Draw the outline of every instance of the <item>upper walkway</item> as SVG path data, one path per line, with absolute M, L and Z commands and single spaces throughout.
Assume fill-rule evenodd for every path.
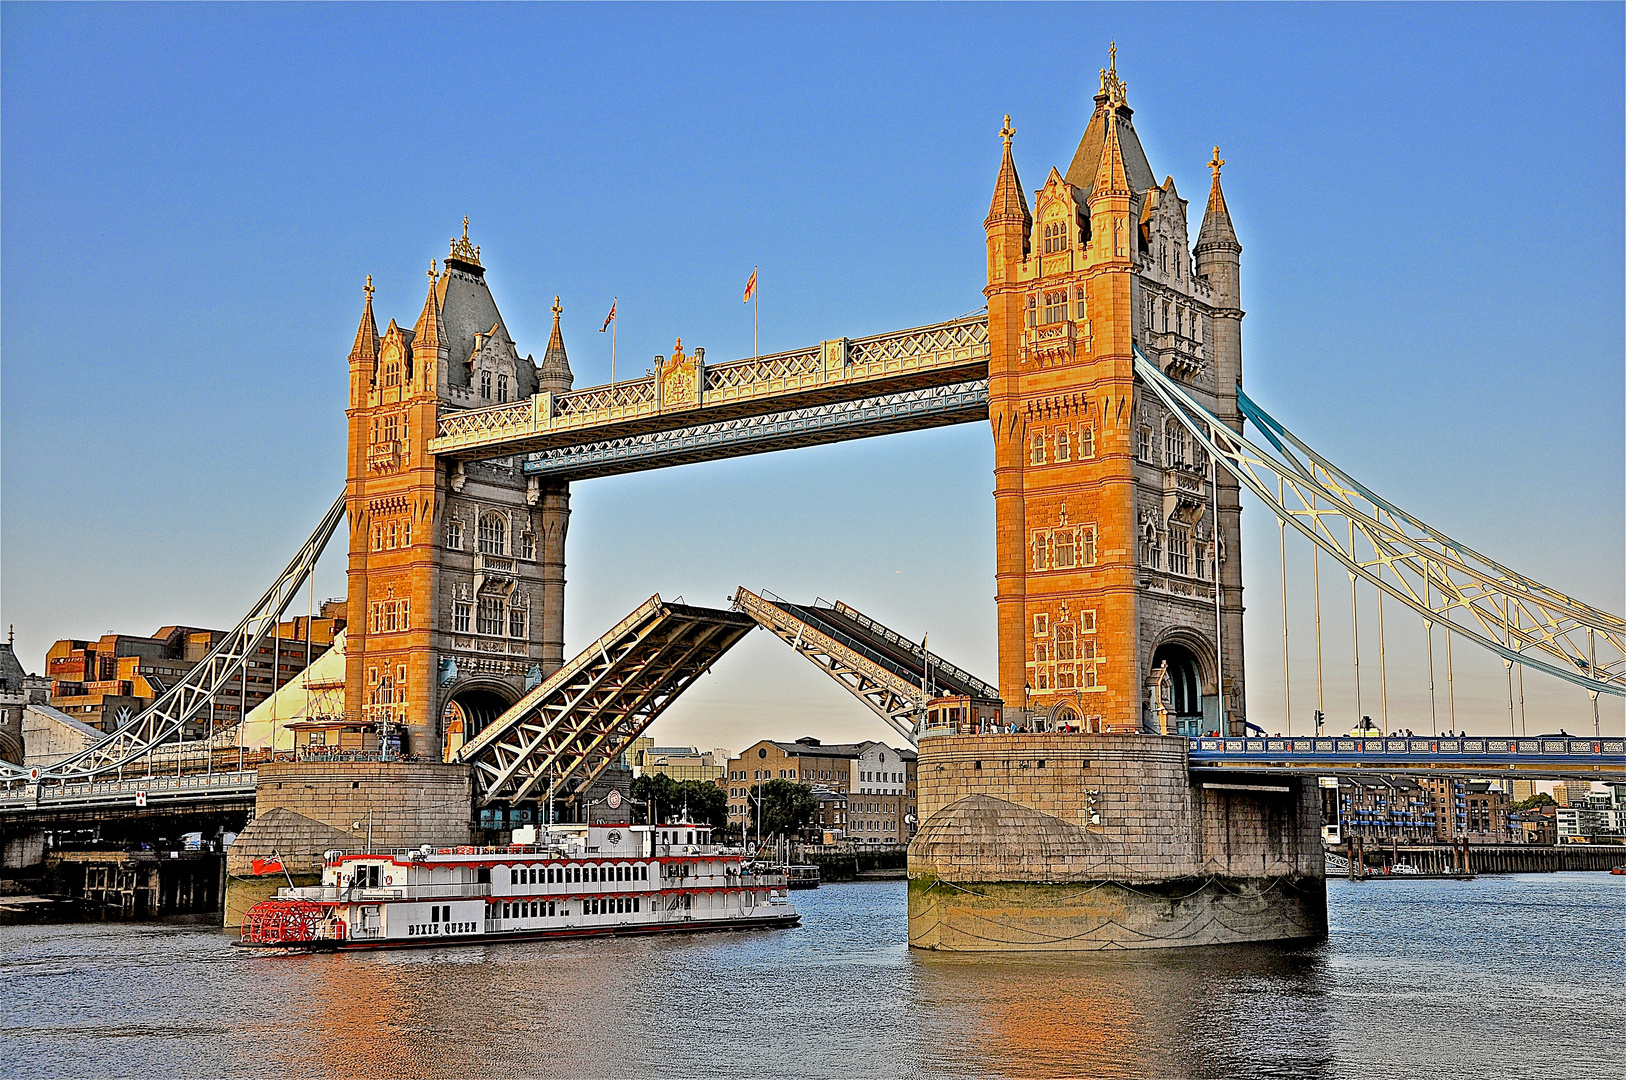
M 722 451 L 738 443 L 748 453 L 987 418 L 986 381 L 989 355 L 987 317 L 981 313 L 945 322 L 858 339 L 839 338 L 805 348 L 711 366 L 699 355 L 661 363 L 656 373 L 637 379 L 558 394 L 540 393 L 520 402 L 441 413 L 429 451 L 452 460 L 474 460 L 518 454 L 536 454 L 525 471 L 594 476 L 730 455 Z M 763 425 L 767 417 L 781 418 L 779 423 Z

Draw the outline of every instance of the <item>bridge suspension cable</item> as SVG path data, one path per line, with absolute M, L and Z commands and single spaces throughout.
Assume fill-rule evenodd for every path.
M 80 752 L 49 767 L 34 770 L 4 762 L 0 780 L 6 783 L 84 780 L 116 770 L 152 752 L 167 740 L 181 741 L 187 725 L 203 714 L 209 714 L 210 731 L 206 753 L 213 754 L 212 710 L 215 697 L 241 676 L 243 702 L 246 706 L 246 668 L 310 574 L 347 509 L 343 491 L 278 578 L 236 626 L 181 680 L 126 724 Z M 241 726 L 247 715 L 240 708 L 238 722 Z
M 1238 389 L 1238 405 L 1268 443 L 1270 450 L 1231 430 L 1136 349 L 1135 371 L 1193 435 L 1278 517 L 1341 563 L 1347 571 L 1414 611 L 1430 624 L 1440 622 L 1447 630 L 1448 684 L 1451 636 L 1461 635 L 1512 664 L 1528 665 L 1597 694 L 1626 697 L 1626 620 L 1586 604 L 1481 555 L 1377 495 L 1299 439 Z M 1357 534 L 1372 548 L 1370 558 L 1354 547 Z M 1348 543 L 1334 530 L 1340 518 L 1348 524 Z

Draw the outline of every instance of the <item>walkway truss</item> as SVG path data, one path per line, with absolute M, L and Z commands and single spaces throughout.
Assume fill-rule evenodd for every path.
M 243 674 L 246 662 L 255 656 L 311 573 L 327 543 L 346 513 L 345 495 L 341 493 L 286 568 L 245 617 L 185 677 L 124 726 L 75 755 L 47 768 L 26 769 L 10 763 L 0 763 L 0 782 L 37 784 L 43 781 L 67 783 L 91 779 L 133 765 L 167 743 L 180 742 L 188 726 L 208 719 L 212 702 Z M 210 731 L 206 746 L 212 746 L 214 732 Z
M 1312 449 L 1237 389 L 1242 415 L 1258 429 L 1268 448 L 1237 434 L 1201 406 L 1137 349 L 1135 371 L 1210 453 L 1278 516 L 1343 565 L 1349 574 L 1376 587 L 1423 618 L 1498 655 L 1506 665 L 1521 664 L 1582 687 L 1593 695 L 1626 696 L 1626 620 L 1595 608 L 1514 571 L 1474 551 L 1385 500 Z

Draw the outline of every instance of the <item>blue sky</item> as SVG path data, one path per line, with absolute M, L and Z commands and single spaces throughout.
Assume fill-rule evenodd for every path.
M 982 232 L 1005 112 L 1013 115 L 1018 165 L 1030 190 L 1071 159 L 1111 39 L 1151 164 L 1202 211 L 1209 151 L 1217 142 L 1243 254 L 1245 386 L 1259 402 L 1381 493 L 1500 561 L 1619 613 L 1623 606 L 1623 24 L 1621 5 L 677 6 L 5 5 L 0 8 L 0 620 L 17 624 L 19 655 L 36 671 L 50 640 L 182 623 L 231 625 L 343 484 L 345 362 L 370 272 L 381 319 L 415 320 L 429 267 L 467 213 L 496 297 L 522 350 L 541 354 L 556 292 L 578 386 L 608 379 L 609 340 L 595 332 L 613 294 L 620 297 L 619 371 L 638 373 L 677 336 L 719 361 L 751 353 L 751 324 L 740 286 L 760 264 L 764 351 L 950 318 L 982 305 Z M 994 673 L 991 450 L 985 427 L 971 426 L 577 484 L 569 550 L 568 648 L 576 650 L 651 592 L 717 604 L 737 585 L 848 601 L 979 671 Z M 661 739 L 737 747 L 756 735 L 884 736 L 866 713 L 764 635 L 751 638 L 661 722 Z M 1250 694 L 1256 720 L 1281 706 L 1275 531 L 1256 508 L 1247 523 Z M 1459 649 L 1458 726 L 1507 723 L 1499 664 L 1476 671 Z M 1588 712 L 1582 694 L 1528 679 L 1529 708 L 1569 723 Z M 1416 649 L 1391 656 L 1391 709 L 1419 710 Z M 1303 617 L 1295 610 L 1294 710 L 1302 716 Z M 328 558 L 317 591 L 343 595 L 342 558 Z

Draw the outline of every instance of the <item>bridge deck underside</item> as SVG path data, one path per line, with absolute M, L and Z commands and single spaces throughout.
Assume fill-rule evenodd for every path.
M 680 694 L 757 624 L 749 616 L 729 611 L 665 603 L 656 595 L 548 678 L 461 749 L 457 760 L 472 765 L 481 805 L 546 798 L 550 787 L 555 795 L 585 791 Z
M 529 454 L 521 467 L 526 474 L 584 479 L 783 450 L 964 423 L 986 421 L 988 414 L 987 381 L 980 379 L 840 402 L 772 412 L 755 416 L 690 425 L 652 433 L 606 438 L 593 429 L 575 432 L 578 441 Z

